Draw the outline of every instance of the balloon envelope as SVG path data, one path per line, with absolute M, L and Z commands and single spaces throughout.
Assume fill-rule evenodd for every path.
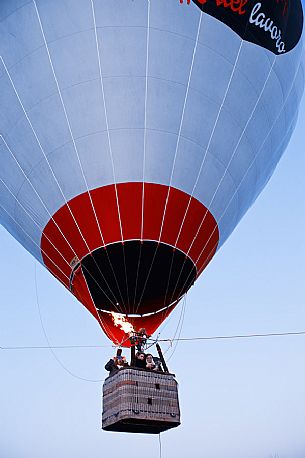
M 254 1 L 204 0 L 181 3 L 177 0 L 109 0 L 105 1 L 89 0 L 2 0 L 0 6 L 0 149 L 0 220 L 3 226 L 88 308 L 113 342 L 127 344 L 129 328 L 145 327 L 148 334 L 153 333 L 198 277 L 231 233 L 268 181 L 287 145 L 295 125 L 303 89 L 302 40 L 303 20 L 301 0 L 275 0 Z

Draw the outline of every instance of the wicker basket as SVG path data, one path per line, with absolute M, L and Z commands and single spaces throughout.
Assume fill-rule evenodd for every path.
M 108 431 L 133 432 L 157 434 L 173 427 L 179 426 L 180 422 L 180 414 L 177 383 L 173 374 L 138 369 L 126 367 L 106 379 L 103 386 L 103 403 L 102 428 Z

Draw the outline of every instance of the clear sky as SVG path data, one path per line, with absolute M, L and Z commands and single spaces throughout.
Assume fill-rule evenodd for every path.
M 180 343 L 170 361 L 170 369 L 176 373 L 180 386 L 182 426 L 162 435 L 162 456 L 168 458 L 271 458 L 305 458 L 305 336 L 297 336 Z M 305 163 L 305 104 L 303 98 L 298 125 L 287 150 L 269 184 L 187 296 L 186 314 L 181 337 L 296 331 L 305 331 L 305 187 L 304 183 Z M 101 382 L 86 381 L 73 377 L 60 366 L 50 350 L 0 350 L 1 373 L 0 382 L 0 458 L 100 458 L 105 456 L 138 455 L 153 458 L 159 457 L 158 438 L 154 436 L 108 433 L 101 431 Z M 106 375 L 103 366 L 114 352 L 94 319 L 50 274 L 37 264 L 37 280 L 40 309 L 47 334 L 53 345 L 104 345 L 109 347 L 94 349 L 75 349 L 55 350 L 56 355 L 68 370 L 80 377 L 101 381 Z M 35 261 L 2 227 L 0 231 L 1 261 L 0 346 L 47 345 L 40 322 L 35 290 Z M 163 339 L 173 337 L 181 310 L 180 305 L 162 334 Z

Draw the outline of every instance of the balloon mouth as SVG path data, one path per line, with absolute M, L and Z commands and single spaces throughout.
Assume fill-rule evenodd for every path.
M 115 345 L 119 345 L 125 347 L 131 347 L 130 335 L 135 331 L 139 331 L 142 327 L 146 329 L 147 335 L 152 336 L 161 324 L 172 312 L 177 304 L 177 302 L 165 308 L 148 315 L 139 316 L 123 315 L 119 316 L 119 314 L 112 312 L 98 310 L 98 318 L 101 326 L 107 336 Z M 130 329 L 134 330 L 130 333 Z
M 197 271 L 193 261 L 180 250 L 167 244 L 154 241 L 142 240 L 133 240 L 108 245 L 106 250 L 102 247 L 90 253 L 81 260 L 80 267 L 85 278 L 91 296 L 96 308 L 105 311 L 113 311 L 128 315 L 145 315 L 156 312 L 156 303 L 159 310 L 177 301 L 190 287 L 196 279 Z

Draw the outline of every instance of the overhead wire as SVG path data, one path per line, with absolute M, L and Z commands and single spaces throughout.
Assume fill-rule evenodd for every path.
M 283 332 L 263 333 L 247 334 L 225 335 L 203 336 L 180 338 L 182 337 L 171 339 L 157 339 L 153 342 L 177 342 L 175 341 L 184 342 L 198 341 L 221 340 L 248 339 L 253 338 L 275 337 L 290 336 L 298 336 L 305 335 L 305 331 L 294 331 L 290 332 Z M 117 346 L 111 345 L 48 345 L 46 346 L 0 346 L 0 350 L 20 350 L 53 349 L 80 349 L 105 348 L 113 348 Z
M 171 339 L 159 339 L 158 342 L 177 341 L 191 341 L 218 340 L 241 339 L 246 338 L 273 337 L 290 336 L 294 336 L 305 335 L 305 331 L 294 331 L 290 332 L 284 332 L 262 333 L 246 334 L 224 335 L 207 336 L 193 337 L 180 338 L 169 340 Z
M 180 337 L 172 339 L 146 339 L 149 340 L 153 340 L 152 344 L 159 342 L 188 342 L 204 340 L 224 340 L 245 339 L 249 339 L 263 337 L 269 337 L 300 336 L 305 335 L 305 331 L 290 331 L 286 332 L 273 332 L 257 334 L 244 334 L 222 335 L 209 336 L 189 337 Z M 118 347 L 115 345 L 32 345 L 10 346 L 6 346 L 0 345 L 0 350 L 49 350 L 53 349 L 58 350 L 64 349 L 97 348 L 111 348 Z
M 203 341 L 222 340 L 244 339 L 257 338 L 275 337 L 290 336 L 298 336 L 305 335 L 305 331 L 290 331 L 278 332 L 260 333 L 244 334 L 222 335 L 188 337 L 180 337 L 182 331 L 186 309 L 186 301 L 187 295 L 185 295 L 179 319 L 173 338 L 160 338 L 158 335 L 157 339 L 148 338 L 147 340 L 152 342 L 148 348 L 156 343 L 165 342 L 172 344 L 174 341 L 176 344 L 172 353 L 166 361 L 170 360 L 175 352 L 179 342 Z M 94 380 L 81 377 L 73 373 L 67 368 L 66 368 L 53 350 L 60 349 L 81 349 L 116 348 L 116 345 L 51 345 L 43 322 L 38 294 L 36 263 L 35 261 L 35 292 L 38 311 L 41 325 L 47 344 L 46 346 L 41 345 L 21 346 L 0 346 L 0 350 L 50 350 L 54 357 L 61 367 L 71 375 L 79 379 L 92 382 L 97 382 L 103 380 Z M 169 350 L 167 349 L 164 354 Z M 178 338 L 176 336 L 178 332 Z
M 221 340 L 246 339 L 255 338 L 275 337 L 290 336 L 298 336 L 305 335 L 305 330 L 303 331 L 291 331 L 279 332 L 261 333 L 243 334 L 223 335 L 203 336 L 189 337 L 167 338 L 158 338 L 156 339 L 148 338 L 147 341 L 152 341 L 152 344 L 148 346 L 150 346 L 158 342 L 183 342 L 198 341 Z M 40 345 L 34 346 L 36 345 L 10 346 L 5 346 L 1 345 L 0 350 L 29 350 L 36 349 L 40 350 L 49 349 L 75 349 L 112 348 L 116 348 L 116 345 L 70 345 L 52 345 L 50 344 L 46 346 Z
M 46 346 L 4 346 L 6 347 L 0 346 L 0 350 L 18 350 L 39 349 L 37 350 L 43 349 L 41 350 L 48 349 L 82 349 L 89 348 L 87 349 L 98 348 L 113 348 L 113 346 L 111 345 L 54 345 Z

